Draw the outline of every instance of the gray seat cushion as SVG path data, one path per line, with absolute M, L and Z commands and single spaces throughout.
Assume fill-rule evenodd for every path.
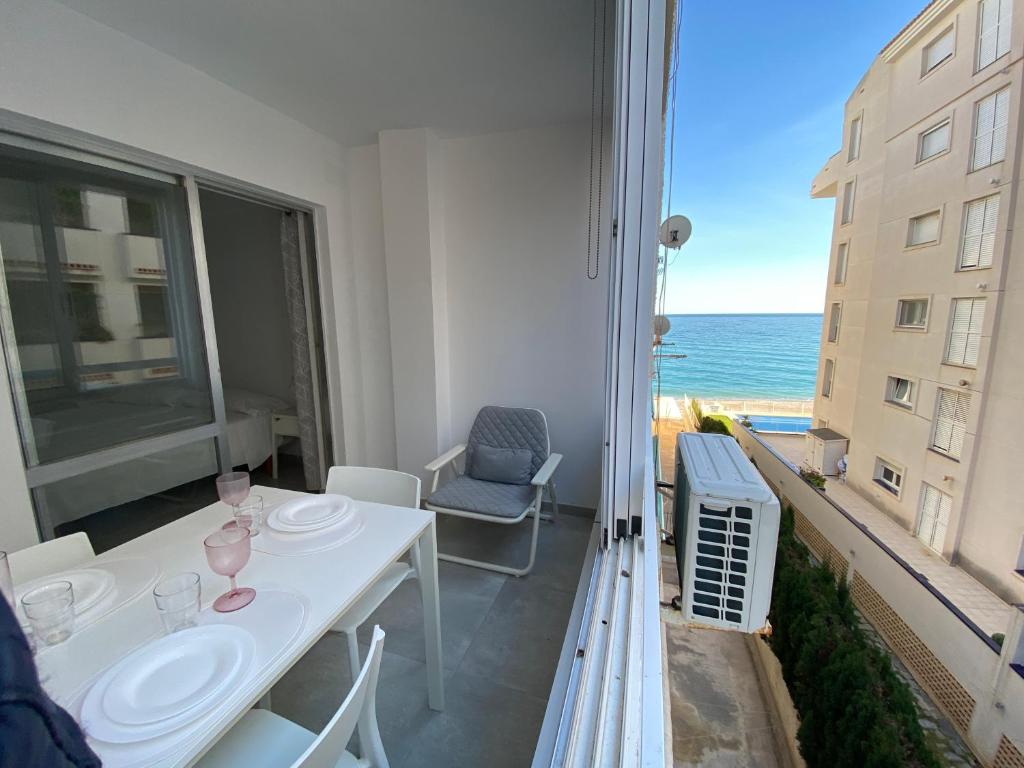
M 427 503 L 433 506 L 472 512 L 506 518 L 518 518 L 534 499 L 535 489 L 530 485 L 519 485 L 489 482 L 475 479 L 461 474 L 428 497 Z

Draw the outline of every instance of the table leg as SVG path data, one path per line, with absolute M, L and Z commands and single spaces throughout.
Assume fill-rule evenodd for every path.
M 443 665 L 442 660 L 438 568 L 435 520 L 431 520 L 430 524 L 420 536 L 420 566 L 419 579 L 423 607 L 426 661 L 428 685 L 428 701 L 430 708 L 441 712 L 444 708 Z

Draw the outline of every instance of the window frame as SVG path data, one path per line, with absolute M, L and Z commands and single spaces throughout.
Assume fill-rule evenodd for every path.
M 931 296 L 906 296 L 897 299 L 896 314 L 894 329 L 902 331 L 923 332 L 927 332 L 929 326 L 931 315 Z M 901 310 L 902 305 L 909 302 L 918 302 L 920 301 L 925 302 L 925 317 L 924 324 L 920 326 L 901 324 L 900 320 L 902 315 Z
M 921 75 L 922 79 L 936 71 L 955 57 L 957 52 L 957 26 L 955 21 L 940 32 L 932 37 L 922 48 Z M 948 34 L 952 36 L 952 47 L 949 54 L 930 67 L 927 67 L 927 53 Z
M 847 154 L 847 164 L 854 162 L 860 158 L 863 138 L 863 109 L 851 118 L 849 122 Z M 854 142 L 854 127 L 856 124 L 856 142 Z
M 980 361 L 985 319 L 985 315 L 988 310 L 987 297 L 980 296 L 951 297 L 945 347 L 943 354 L 942 364 L 954 367 L 976 370 Z M 953 325 L 957 304 L 961 302 L 971 302 L 970 323 L 973 319 L 975 307 L 979 301 L 982 302 L 981 318 L 980 323 L 981 327 L 976 331 L 977 340 L 976 344 L 977 356 L 973 363 L 967 363 L 967 352 L 970 347 L 970 338 L 973 333 L 969 330 L 963 332 L 967 337 L 964 347 L 964 360 L 960 362 L 950 360 L 949 356 L 954 334 Z
M 959 246 L 957 250 L 957 254 L 955 271 L 960 272 L 974 271 L 992 268 L 995 260 L 996 241 L 999 231 L 999 220 L 1002 210 L 1001 192 L 995 193 L 964 202 L 963 208 Z M 971 207 L 983 203 L 987 209 L 988 203 L 994 199 L 996 203 L 995 224 L 992 232 L 985 232 L 984 223 L 988 218 L 987 211 L 983 214 L 983 226 L 980 237 L 982 238 L 979 245 L 978 264 L 971 266 L 964 266 L 963 262 L 967 243 L 967 229 Z M 992 236 L 992 245 L 990 259 L 987 264 L 982 264 L 982 254 L 984 250 L 984 238 L 987 234 Z
M 935 404 L 929 441 L 929 450 L 957 462 L 961 460 L 963 447 L 966 441 L 968 423 L 969 425 L 971 402 L 971 393 L 960 389 L 939 386 L 936 391 Z M 966 399 L 965 416 L 962 426 L 958 427 L 958 423 L 954 420 L 950 420 L 950 427 L 949 448 L 944 448 L 936 443 L 937 433 L 940 426 L 939 414 L 942 403 L 943 393 L 950 393 L 954 398 L 953 412 L 955 417 L 961 397 Z M 952 449 L 957 428 L 962 429 L 962 434 L 959 439 L 961 451 L 953 454 Z
M 913 413 L 915 408 L 917 389 L 918 384 L 916 380 L 908 376 L 904 376 L 896 374 L 887 374 L 886 379 L 883 402 L 888 405 L 895 407 L 902 411 Z M 896 384 L 899 381 L 904 381 L 908 384 L 909 390 L 909 400 L 903 401 L 895 398 Z
M 992 98 L 995 102 L 994 110 L 998 110 L 998 97 L 1005 92 L 1008 103 L 1011 95 L 1011 85 L 1004 85 L 975 101 L 973 106 L 972 129 L 970 148 L 968 159 L 968 173 L 979 171 L 1005 161 L 1007 148 L 1009 144 L 1009 127 L 1010 105 L 1007 105 L 1007 121 L 1005 126 L 1007 135 L 1004 141 L 1003 154 L 999 159 L 993 160 L 994 152 L 990 146 L 989 161 L 982 165 L 974 165 L 977 150 L 979 119 L 982 104 Z M 993 127 L 991 132 L 994 146 L 994 137 L 999 127 L 995 122 L 998 111 L 993 114 Z
M 833 285 L 838 286 L 842 286 L 846 284 L 847 275 L 849 264 L 850 239 L 838 243 L 836 249 L 836 257 L 833 272 Z M 843 267 L 840 274 L 840 266 Z
M 915 537 L 935 552 L 941 555 L 943 551 L 942 547 L 948 534 L 948 526 L 952 518 L 953 496 L 946 493 L 936 486 L 926 482 L 922 482 L 922 486 L 917 507 L 917 517 L 914 528 Z M 921 531 L 924 520 L 924 511 L 927 489 L 934 491 L 938 496 L 938 502 L 935 515 L 935 521 L 929 541 L 925 541 L 921 536 Z M 938 522 L 940 518 L 943 499 L 949 499 L 949 517 L 943 525 L 944 534 L 940 542 L 935 542 L 935 534 L 938 529 Z M 934 544 L 939 544 L 938 549 Z
M 822 363 L 822 381 L 819 390 L 822 397 L 831 400 L 834 387 L 835 371 L 836 366 L 835 359 L 826 357 Z
M 917 138 L 917 148 L 915 158 L 915 167 L 931 161 L 950 153 L 953 140 L 953 117 L 950 115 L 920 132 Z M 939 130 L 944 127 L 948 127 L 947 139 L 947 143 L 943 149 L 925 157 L 922 154 L 924 146 L 924 140 L 926 136 Z
M 1000 29 L 1004 23 L 1008 29 L 1007 39 L 1012 33 L 1012 8 L 1013 0 L 994 0 L 1000 4 L 997 13 L 996 36 L 996 52 L 992 60 L 985 63 L 981 62 L 983 29 L 983 8 L 986 2 L 992 2 L 992 0 L 980 0 L 977 4 L 974 67 L 974 74 L 979 73 L 1010 53 L 1012 46 L 1008 39 L 1006 49 L 1001 54 L 999 50 Z M 1000 13 L 1004 6 L 1004 2 L 1010 6 L 1010 12 L 1007 18 L 1003 19 Z
M 827 342 L 835 344 L 838 343 L 841 331 L 843 308 L 843 303 L 839 301 L 830 302 L 829 315 L 829 320 L 826 337 Z
M 902 492 L 906 478 L 906 469 L 880 456 L 876 456 L 872 478 L 874 483 L 885 490 L 890 493 L 898 499 L 902 498 Z M 898 482 L 892 482 L 888 481 L 884 478 L 883 473 L 887 468 L 898 480 Z
M 912 250 L 927 247 L 931 247 L 940 244 L 942 239 L 943 218 L 943 207 L 927 210 L 909 217 L 907 221 L 907 229 L 904 250 Z M 937 218 L 936 229 L 936 234 L 934 239 L 917 242 L 911 242 L 911 236 L 914 230 L 914 223 L 922 219 L 928 218 L 934 216 Z
M 840 226 L 846 226 L 852 223 L 855 209 L 857 181 L 856 176 L 844 182 L 843 190 L 843 197 L 840 207 Z M 849 210 L 847 210 L 847 199 L 849 199 Z

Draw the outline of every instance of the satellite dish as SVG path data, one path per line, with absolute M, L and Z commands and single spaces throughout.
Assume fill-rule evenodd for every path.
M 692 225 L 689 219 L 683 215 L 673 215 L 666 219 L 661 226 L 659 233 L 659 239 L 662 245 L 668 248 L 678 249 L 691 237 Z

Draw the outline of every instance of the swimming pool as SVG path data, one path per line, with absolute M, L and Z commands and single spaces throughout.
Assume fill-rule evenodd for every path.
M 812 419 L 808 417 L 784 416 L 751 415 L 746 417 L 751 423 L 754 431 L 792 433 L 803 433 L 810 429 L 812 424 Z

